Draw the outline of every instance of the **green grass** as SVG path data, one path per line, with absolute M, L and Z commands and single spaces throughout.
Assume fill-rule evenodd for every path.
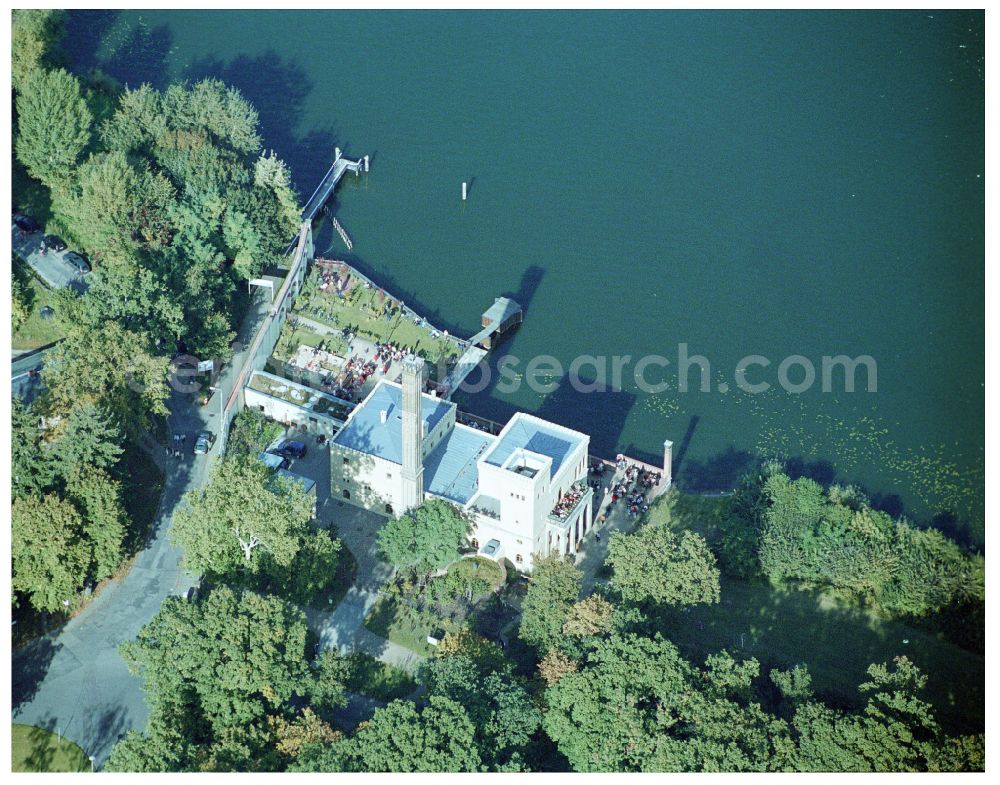
M 432 338 L 429 329 L 397 314 L 390 320 L 366 309 L 367 305 L 376 303 L 377 290 L 359 286 L 346 299 L 320 293 L 315 290 L 304 292 L 300 300 L 302 306 L 301 315 L 340 329 L 349 326 L 361 336 L 371 340 L 396 342 L 417 352 L 423 351 L 431 362 L 435 362 L 442 356 L 458 357 L 459 350 L 456 345 L 442 338 Z M 310 305 L 320 305 L 335 314 L 335 320 L 316 316 L 305 311 Z
M 440 636 L 443 632 L 457 632 L 461 627 L 447 620 L 442 620 L 425 611 L 419 611 L 389 595 L 382 595 L 364 620 L 365 627 L 375 634 L 424 656 L 432 655 L 436 648 L 426 643 L 427 636 L 436 633 Z
M 11 724 L 12 750 L 11 767 L 13 772 L 89 772 L 91 768 L 90 760 L 78 745 L 54 733 L 34 726 L 19 724 Z
M 502 586 L 506 580 L 505 570 L 495 561 L 477 556 L 473 558 L 460 559 L 447 568 L 449 575 L 457 575 L 468 578 L 473 578 L 485 581 L 492 591 Z
M 834 702 L 857 705 L 861 699 L 856 688 L 867 679 L 866 670 L 871 663 L 891 661 L 895 656 L 906 655 L 929 677 L 925 696 L 935 707 L 939 721 L 951 732 L 982 732 L 984 725 L 984 658 L 955 645 L 940 635 L 924 631 L 902 621 L 883 618 L 868 610 L 847 606 L 823 592 L 776 588 L 764 581 L 756 582 L 722 578 L 721 604 L 694 607 L 688 612 L 671 612 L 662 618 L 663 633 L 691 659 L 702 662 L 707 655 L 725 648 L 745 652 L 761 661 L 762 671 L 804 663 L 808 666 L 816 692 Z M 711 542 L 724 500 L 678 495 L 666 507 L 655 510 L 650 516 L 674 527 L 698 531 Z
M 30 269 L 19 259 L 14 260 L 14 273 L 23 282 L 27 289 L 31 311 L 29 318 L 12 337 L 12 348 L 16 350 L 34 350 L 64 338 L 64 331 L 58 316 L 59 307 L 56 293 L 45 286 L 35 277 Z M 52 306 L 58 313 L 43 320 L 39 312 L 46 306 Z
M 427 643 L 427 637 L 432 635 L 439 638 L 446 632 L 458 632 L 466 623 L 466 619 L 470 611 L 470 605 L 463 600 L 429 603 L 430 607 L 419 609 L 402 597 L 392 594 L 384 594 L 378 599 L 363 623 L 369 630 L 380 636 L 425 656 L 432 655 L 436 648 Z M 471 559 L 460 559 L 448 567 L 449 577 L 442 576 L 432 579 L 430 583 L 444 581 L 453 576 L 472 577 L 485 581 L 489 587 L 486 591 L 473 597 L 471 613 L 484 598 L 492 596 L 492 590 L 505 584 L 505 575 L 503 569 L 493 561 L 478 557 Z M 410 599 L 416 604 L 418 590 L 413 588 Z M 446 614 L 442 616 L 430 608 Z M 425 592 L 424 599 L 429 598 Z
M 415 681 L 411 675 L 402 669 L 376 659 L 370 655 L 362 652 L 354 652 L 347 656 L 350 671 L 345 685 L 350 691 L 360 693 L 384 701 L 390 701 L 403 698 L 412 693 L 416 686 Z

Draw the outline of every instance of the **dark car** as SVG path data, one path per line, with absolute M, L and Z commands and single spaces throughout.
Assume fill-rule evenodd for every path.
M 90 272 L 91 270 L 89 263 L 80 255 L 74 252 L 69 252 L 64 255 L 63 259 L 76 269 L 77 274 L 82 275 Z
M 215 435 L 208 431 L 202 431 L 198 436 L 195 442 L 194 449 L 194 454 L 205 454 L 209 452 L 214 444 Z
M 28 216 L 21 214 L 19 214 L 14 216 L 13 220 L 15 225 L 24 232 L 31 233 L 37 232 L 41 230 L 40 225 L 33 219 Z
M 65 242 L 55 235 L 46 235 L 43 239 L 43 244 L 46 249 L 58 252 L 64 251 L 67 247 Z
M 306 446 L 303 442 L 297 441 L 286 441 L 276 448 L 270 451 L 277 455 L 288 458 L 304 458 L 306 454 Z

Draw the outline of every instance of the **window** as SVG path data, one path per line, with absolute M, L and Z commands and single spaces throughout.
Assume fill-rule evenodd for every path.
M 519 563 L 523 563 L 523 559 L 521 555 L 522 554 L 517 554 L 515 558 L 516 563 L 521 564 Z
M 387 503 L 385 506 L 385 512 L 389 514 L 393 514 L 393 509 L 391 504 Z
M 350 499 L 350 491 L 347 489 L 343 489 L 343 497 L 346 499 Z
M 349 458 L 345 457 L 343 459 L 343 464 L 345 465 L 349 465 L 350 461 Z
M 477 538 L 472 538 L 470 542 L 472 547 L 478 549 L 479 547 L 479 543 Z
M 387 472 L 386 476 L 388 479 L 392 479 L 392 474 L 391 472 Z

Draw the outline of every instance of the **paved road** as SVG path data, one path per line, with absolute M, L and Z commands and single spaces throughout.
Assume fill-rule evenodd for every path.
M 217 433 L 219 420 L 218 406 L 198 406 L 193 393 L 174 391 L 168 403 L 170 431 L 187 435 L 184 456 L 167 460 L 164 488 L 153 531 L 145 549 L 139 553 L 130 572 L 119 582 L 109 585 L 84 611 L 59 629 L 12 654 L 12 713 L 14 721 L 50 728 L 79 744 L 101 766 L 115 742 L 129 730 L 145 728 L 147 710 L 140 680 L 129 673 L 117 650 L 120 643 L 134 638 L 141 627 L 156 615 L 165 596 L 184 593 L 197 579 L 180 568 L 181 552 L 169 543 L 166 535 L 173 515 L 186 492 L 202 485 L 220 450 L 218 443 L 208 456 L 194 456 L 192 435 L 205 428 Z M 242 353 L 222 373 L 219 383 L 224 393 L 231 389 Z M 265 306 L 246 319 L 240 337 L 245 345 Z
M 180 568 L 181 552 L 170 544 L 166 535 L 173 515 L 186 492 L 202 485 L 220 452 L 219 440 L 207 456 L 192 455 L 193 435 L 205 428 L 217 433 L 219 420 L 218 391 L 207 406 L 198 406 L 193 393 L 174 392 L 169 402 L 171 432 L 188 436 L 182 458 L 159 457 L 165 468 L 165 486 L 149 543 L 136 559 L 132 570 L 119 582 L 108 586 L 82 613 L 54 632 L 12 654 L 12 712 L 14 721 L 52 729 L 80 745 L 101 767 L 113 746 L 129 729 L 144 729 L 148 713 L 140 680 L 129 673 L 117 650 L 120 643 L 132 638 L 157 613 L 165 596 L 184 593 L 197 579 Z M 391 567 L 377 558 L 375 536 L 384 517 L 329 499 L 329 457 L 326 449 L 311 449 L 308 460 L 293 463 L 292 469 L 316 477 L 322 505 L 320 518 L 338 522 L 341 537 L 358 559 L 358 581 L 334 612 L 309 612 L 309 618 L 324 644 L 365 651 L 386 661 L 411 670 L 421 661 L 420 655 L 375 636 L 362 626 L 362 620 L 393 572 Z M 240 351 L 217 382 L 223 396 L 228 396 L 246 352 Z M 264 300 L 245 322 L 240 337 L 243 345 L 267 308 Z M 358 697 L 348 709 L 356 715 L 370 714 L 376 704 Z
M 184 493 L 204 481 L 206 457 L 189 455 L 171 461 L 166 467 L 165 485 L 151 538 L 146 548 L 138 555 L 130 572 L 120 581 L 107 587 L 83 612 L 50 635 L 12 653 L 12 704 L 14 721 L 52 729 L 80 745 L 101 766 L 114 743 L 130 729 L 144 727 L 148 715 L 140 680 L 129 673 L 116 648 L 121 642 L 134 638 L 140 628 L 155 615 L 166 595 L 184 593 L 194 582 L 194 578 L 180 569 L 181 552 L 167 541 L 166 533 L 172 516 Z M 171 401 L 171 427 L 190 429 L 200 426 L 200 413 L 188 396 L 177 394 Z
M 71 249 L 59 252 L 52 250 L 40 254 L 39 249 L 43 236 L 42 232 L 26 234 L 12 224 L 12 248 L 39 276 L 53 290 L 69 286 L 84 294 L 89 287 L 85 276 L 80 274 L 75 267 L 65 260 L 65 256 Z

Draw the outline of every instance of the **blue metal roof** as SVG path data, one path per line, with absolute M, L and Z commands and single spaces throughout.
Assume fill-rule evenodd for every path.
M 495 440 L 495 437 L 483 432 L 457 424 L 425 460 L 424 474 L 427 492 L 464 504 L 476 493 L 478 479 L 477 460 Z
M 528 451 L 550 457 L 552 461 L 551 476 L 555 476 L 562 463 L 585 437 L 581 434 L 576 434 L 549 427 L 537 420 L 523 417 L 519 414 L 514 417 L 487 460 L 490 464 L 499 466 L 517 449 L 522 448 Z
M 344 426 L 333 439 L 334 443 L 400 464 L 402 460 L 402 391 L 400 387 L 382 380 L 365 401 L 358 405 Z M 425 438 L 455 404 L 423 394 L 422 398 L 423 434 Z M 386 411 L 388 415 L 385 423 L 381 422 L 381 411 Z

